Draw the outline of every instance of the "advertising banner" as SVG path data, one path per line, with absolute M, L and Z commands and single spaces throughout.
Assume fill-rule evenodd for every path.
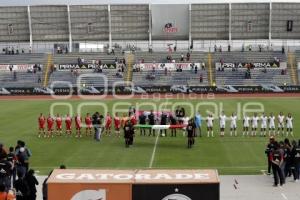
M 197 199 L 210 200 L 219 200 L 220 196 L 219 189 L 219 180 L 217 171 L 213 170 L 82 170 L 64 169 L 62 170 L 54 170 L 47 182 L 48 186 L 48 199 L 52 200 L 56 199 L 63 200 L 81 200 L 90 199 L 113 200 L 151 200 L 155 199 L 164 200 L 176 199 L 183 200 Z

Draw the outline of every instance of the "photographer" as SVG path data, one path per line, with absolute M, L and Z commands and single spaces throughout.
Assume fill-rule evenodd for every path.
M 271 136 L 269 140 L 269 142 L 265 151 L 266 156 L 267 154 L 268 166 L 268 175 L 272 174 L 271 173 L 272 162 L 271 157 L 272 153 L 274 149 L 274 146 L 275 140 L 273 136 Z
M 285 183 L 285 179 L 281 167 L 282 166 L 284 161 L 283 158 L 283 154 L 281 150 L 280 149 L 280 145 L 276 142 L 274 142 L 274 149 L 271 154 L 272 169 L 274 177 L 274 187 L 277 187 L 279 182 L 280 182 L 280 185 L 283 185 Z

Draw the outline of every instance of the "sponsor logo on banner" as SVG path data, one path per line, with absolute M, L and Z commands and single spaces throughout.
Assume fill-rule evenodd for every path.
M 70 199 L 72 200 L 106 200 L 106 191 L 105 189 L 102 189 L 98 190 L 84 190 L 77 193 Z
M 76 64 L 54 64 L 54 66 L 57 70 L 61 71 L 73 69 L 79 69 L 83 70 L 88 69 L 96 69 L 98 66 L 100 69 L 100 66 L 95 64 L 84 64 L 80 65 Z M 117 69 L 115 68 L 121 67 L 122 64 L 104 64 L 103 66 L 102 64 L 102 69 Z
M 255 67 L 253 68 L 283 68 L 285 67 L 281 67 L 280 63 L 272 62 L 255 62 L 257 63 L 253 63 L 251 64 Z M 216 68 L 217 69 L 221 67 L 224 68 L 244 68 L 248 67 L 246 65 L 250 63 L 223 63 L 223 65 L 219 62 L 215 64 Z
M 169 70 L 175 70 L 181 68 L 179 69 L 186 70 L 190 70 L 192 65 L 197 66 L 198 70 L 200 70 L 200 63 L 139 63 L 141 64 L 136 64 L 135 67 L 137 67 L 144 71 L 148 71 L 153 70 L 154 67 L 156 71 L 157 70 L 165 70 L 166 67 Z
M 189 197 L 182 194 L 172 194 L 170 195 L 169 195 L 162 199 L 163 200 L 191 200 L 191 198 L 189 198 Z
M 26 71 L 30 69 L 33 69 L 34 64 L 21 64 L 13 65 L 15 64 L 10 65 L 6 64 L 0 64 L 0 71 L 11 71 L 9 70 L 16 71 Z

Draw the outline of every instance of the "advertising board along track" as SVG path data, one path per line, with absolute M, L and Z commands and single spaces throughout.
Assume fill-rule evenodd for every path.
M 219 194 L 219 180 L 217 170 L 84 170 L 68 169 L 66 170 L 54 170 L 47 182 L 48 184 L 48 191 L 49 199 L 71 199 L 79 193 L 86 194 L 86 191 L 105 191 L 105 199 L 110 200 L 132 200 L 134 196 L 139 196 L 139 189 L 132 189 L 136 186 L 140 186 L 144 187 L 148 185 L 152 187 L 152 185 L 157 186 L 180 187 L 180 185 L 185 185 L 185 187 L 195 186 L 199 187 L 207 185 L 215 185 Z M 163 191 L 161 195 L 165 195 Z M 183 194 L 188 196 L 190 194 Z

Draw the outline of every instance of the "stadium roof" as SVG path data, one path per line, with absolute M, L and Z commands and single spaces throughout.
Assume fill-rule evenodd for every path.
M 1 6 L 17 6 L 38 5 L 78 5 L 99 4 L 187 4 L 191 3 L 195 4 L 208 3 L 261 3 L 277 2 L 288 3 L 286 2 L 300 3 L 300 0 L 50 0 L 52 1 L 46 0 L 1 0 Z

